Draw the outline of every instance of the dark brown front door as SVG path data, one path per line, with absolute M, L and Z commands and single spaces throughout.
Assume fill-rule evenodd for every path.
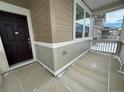
M 0 12 L 0 36 L 1 36 L 4 47 L 8 61 L 10 66 L 17 63 L 28 60 L 33 58 L 32 53 L 32 51 L 30 39 L 28 27 L 27 20 L 26 16 L 23 16 L 9 13 L 1 11 Z

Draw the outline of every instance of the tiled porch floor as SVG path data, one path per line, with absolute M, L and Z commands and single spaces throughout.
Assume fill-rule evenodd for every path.
M 37 63 L 34 63 L 21 68 L 15 70 L 5 74 L 3 78 L 3 83 L 1 89 L 1 91 L 8 91 L 13 92 L 18 91 L 16 92 L 26 91 L 39 91 L 45 91 L 49 92 L 50 90 L 51 92 L 60 91 L 58 92 L 65 91 L 76 91 L 78 92 L 83 91 L 81 92 L 87 91 L 91 92 L 98 91 L 100 92 L 105 91 L 103 92 L 112 91 L 124 91 L 124 75 L 120 74 L 115 70 L 119 68 L 119 62 L 115 59 L 113 57 L 107 56 L 100 54 L 92 53 L 88 53 L 86 54 L 78 60 L 77 59 L 78 62 L 69 67 L 61 77 L 57 78 L 56 78 L 47 71 L 47 70 Z

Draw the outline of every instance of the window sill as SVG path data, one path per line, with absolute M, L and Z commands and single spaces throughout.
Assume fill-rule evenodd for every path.
M 75 38 L 74 41 L 81 41 L 92 40 L 92 37 L 88 37 L 84 38 Z

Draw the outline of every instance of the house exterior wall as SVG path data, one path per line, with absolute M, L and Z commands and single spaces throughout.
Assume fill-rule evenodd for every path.
M 87 51 L 90 47 L 90 41 L 79 41 L 81 42 L 77 42 L 69 44 L 68 44 L 65 46 L 63 46 L 55 48 L 46 47 L 41 45 L 37 45 L 36 43 L 35 47 L 36 45 L 36 52 L 38 61 L 43 63 L 44 64 L 54 72 L 58 71 L 59 70 L 63 67 L 65 66 L 75 59 L 83 53 Z M 65 54 L 63 53 L 66 52 Z
M 27 4 L 27 7 L 29 7 L 31 14 L 32 22 L 33 26 L 34 40 L 35 38 L 34 44 L 35 42 L 35 47 L 37 59 L 38 60 L 45 64 L 45 65 L 53 71 L 56 71 L 60 69 L 66 65 L 71 61 L 75 59 L 75 58 L 79 56 L 84 52 L 88 50 L 90 46 L 89 41 L 89 40 L 79 41 L 81 42 L 76 42 L 76 40 L 73 40 L 73 0 L 25 0 L 23 3 Z M 51 45 L 56 44 L 58 47 L 57 48 L 47 47 L 41 44 L 42 42 L 46 43 L 49 45 Z M 13 1 L 14 3 L 11 2 L 11 3 L 16 5 L 21 7 L 20 2 L 19 5 L 15 3 L 17 1 L 15 0 L 15 2 Z M 58 44 L 63 45 L 59 47 Z M 67 52 L 66 54 L 62 54 L 65 52 Z M 67 44 L 64 45 L 64 43 L 67 43 Z M 25 7 L 26 6 L 21 6 L 23 7 Z M 68 42 L 73 42 L 71 43 Z M 37 41 L 37 45 L 36 43 Z
M 26 8 L 29 8 L 28 1 L 26 0 L 0 0 L 1 1 L 5 2 L 19 6 Z
M 20 7 L 17 6 L 19 5 L 14 6 L 16 5 L 9 3 L 11 4 L 1 1 L 0 2 L 0 10 L 3 11 L 4 11 L 17 14 L 22 15 L 28 16 L 27 17 L 27 21 L 29 24 L 28 23 L 30 36 L 30 37 L 34 36 L 32 34 L 32 27 L 30 17 L 30 13 L 28 9 L 18 6 Z M 31 63 L 31 61 L 23 62 L 12 67 L 9 66 L 5 51 L 3 43 L 0 37 L 0 60 L 1 58 L 0 65 L 0 71 L 2 71 L 2 73 L 3 73 L 10 70 L 14 69 L 18 67 L 23 66 L 27 64 Z M 32 44 L 32 48 L 33 58 L 35 58 L 34 46 Z M 33 40 L 33 38 L 31 38 L 31 43 Z
M 19 6 L 30 9 L 31 15 L 32 20 L 34 37 L 35 41 L 43 42 L 52 43 L 52 36 L 51 27 L 50 20 L 51 22 L 50 17 L 50 0 L 0 0 L 4 2 L 5 2 Z
M 49 1 L 49 6 L 47 3 L 46 10 L 48 6 L 50 9 L 50 11 L 48 8 L 47 13 L 49 10 L 49 12 L 46 16 L 48 16 L 47 19 L 46 21 L 50 22 L 50 27 L 52 28 L 48 31 L 53 33 L 50 33 L 52 39 L 50 39 L 52 43 L 51 45 L 54 44 L 59 45 L 60 43 L 64 46 L 61 46 L 56 48 L 52 48 L 41 46 L 43 45 L 39 43 L 39 46 L 37 42 L 36 47 L 36 49 L 37 59 L 44 64 L 54 72 L 58 71 L 59 70 L 68 64 L 73 60 L 89 49 L 90 45 L 90 44 L 89 40 L 83 41 L 78 42 L 78 43 L 73 40 L 73 23 L 74 19 L 73 17 L 74 11 L 73 9 L 74 5 L 73 0 L 44 0 L 40 0 L 45 2 Z M 35 4 L 36 3 L 31 4 L 31 5 L 32 9 L 31 8 L 32 18 L 32 22 L 33 20 L 33 16 L 35 15 L 37 11 L 35 10 L 32 6 L 34 4 L 34 6 L 36 6 Z M 37 30 L 42 30 L 45 27 L 41 27 L 36 30 L 35 29 L 34 27 L 34 32 L 36 31 L 36 34 L 40 34 L 38 33 L 41 31 L 37 32 Z M 65 42 L 69 42 L 71 41 L 74 43 L 64 45 Z M 43 42 L 43 39 L 39 40 L 34 39 L 36 40 L 35 41 Z M 42 3 L 39 7 L 42 9 L 44 9 L 40 7 L 44 5 L 42 5 Z M 42 32 L 41 33 L 44 37 L 44 32 Z M 33 26 L 35 25 L 37 26 L 34 21 Z M 33 2 L 35 2 L 38 0 L 33 0 Z M 49 14 L 50 13 L 50 18 L 48 18 L 49 16 L 48 17 Z M 34 12 L 32 10 L 33 10 L 36 11 L 36 12 L 32 13 Z M 66 52 L 66 54 L 62 54 L 65 52 Z M 36 18 L 39 16 L 35 16 Z M 41 10 L 38 11 L 39 13 Z M 37 20 L 40 19 L 39 17 Z M 37 35 L 34 36 L 37 37 Z M 49 19 L 50 21 L 47 20 Z M 45 26 L 46 28 L 46 25 L 44 25 Z M 47 30 L 46 32 L 48 33 Z M 43 14 L 42 12 L 41 14 Z M 40 36 L 39 38 L 41 38 Z
M 53 43 L 64 42 L 73 40 L 73 0 L 52 0 L 52 2 L 50 3 L 52 7 L 50 7 L 54 9 L 50 10 L 54 13 L 53 16 L 54 16 L 54 20 L 52 21 L 54 21 L 54 25 L 53 28 L 55 29 L 52 29 L 53 34 L 52 35 L 53 39 Z
M 44 64 L 53 71 L 55 71 L 54 66 L 54 59 L 53 55 L 54 57 L 53 53 L 53 49 L 48 47 L 46 47 L 39 45 L 35 45 L 36 49 L 36 53 L 38 61 L 42 62 Z
M 55 71 L 56 71 L 62 68 L 66 65 L 68 64 L 83 53 L 87 51 L 90 47 L 90 42 L 88 41 L 84 41 L 76 43 L 75 43 L 67 45 L 68 46 L 61 47 L 54 49 L 53 53 L 54 51 L 53 55 L 54 53 L 54 65 Z M 65 51 L 65 55 L 64 53 Z
M 30 4 L 30 9 L 33 26 L 34 36 L 35 41 L 43 42 L 52 43 L 52 34 L 51 30 L 50 17 L 50 4 L 49 6 L 50 0 L 29 0 Z

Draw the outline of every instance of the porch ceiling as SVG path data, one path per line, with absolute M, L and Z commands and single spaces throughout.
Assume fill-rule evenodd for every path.
M 84 1 L 85 4 L 94 12 L 104 10 L 107 8 L 111 8 L 116 7 L 121 5 L 122 6 L 123 5 L 124 7 L 124 0 L 81 0 Z

